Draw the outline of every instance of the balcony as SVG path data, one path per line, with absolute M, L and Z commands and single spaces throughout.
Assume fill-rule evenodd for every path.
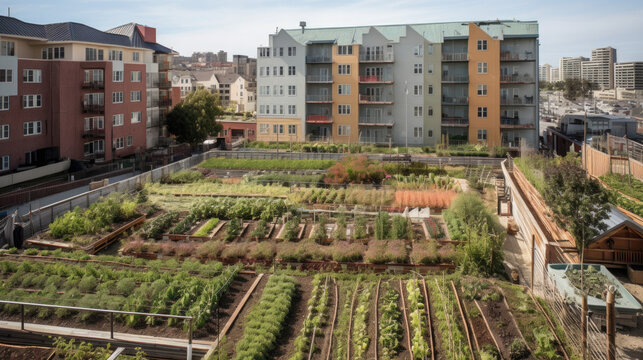
M 468 83 L 469 79 L 468 75 L 458 74 L 452 74 L 454 75 L 447 74 L 443 74 L 442 78 L 442 82 L 445 83 Z
M 316 75 L 312 74 L 314 75 L 307 75 L 306 78 L 307 83 L 332 83 L 333 79 L 331 75 Z
M 360 52 L 359 57 L 359 62 L 366 63 L 394 63 L 394 52 L 378 53 L 368 53 Z
M 359 143 L 374 144 L 388 144 L 389 142 L 390 136 L 386 136 L 382 135 L 383 136 L 360 136 L 359 139 Z
M 84 158 L 88 160 L 96 159 L 100 159 L 104 158 L 104 150 L 102 151 L 96 151 L 92 153 L 86 153 L 84 154 Z
M 330 55 L 307 55 L 306 58 L 306 63 L 310 64 L 323 63 L 332 63 L 332 59 Z
M 507 117 L 503 116 L 501 117 L 500 128 L 503 129 L 531 129 L 535 128 L 534 124 L 521 124 L 518 117 Z
M 442 96 L 442 104 L 445 105 L 467 105 L 468 103 L 468 97 L 462 97 Z
M 517 95 L 512 98 L 502 98 L 501 96 L 501 105 L 534 105 L 534 96 L 523 96 L 523 98 L 518 97 Z
M 464 62 L 468 61 L 468 53 L 464 52 L 466 53 L 443 53 L 442 56 L 442 61 L 445 62 Z
M 158 63 L 158 70 L 161 71 L 165 71 L 170 70 L 170 62 L 168 61 L 163 61 Z
M 520 138 L 514 138 L 513 141 L 509 141 L 512 139 L 503 138 L 501 142 L 501 146 L 513 150 L 518 150 L 520 147 Z
M 445 127 L 468 127 L 468 120 L 467 118 L 457 117 L 453 117 L 443 116 L 441 120 L 441 125 Z
M 366 104 L 385 105 L 389 105 L 394 103 L 393 99 L 389 97 L 381 95 L 371 95 L 359 94 L 359 104 Z
M 307 124 L 308 123 L 329 124 L 333 122 L 332 117 L 329 115 L 307 115 L 306 120 Z
M 82 137 L 85 138 L 104 138 L 105 136 L 105 130 L 103 129 L 98 129 L 94 128 L 96 129 L 85 129 L 83 132 Z
M 511 75 L 501 75 L 501 76 L 500 80 L 501 84 L 508 84 L 506 83 L 515 84 L 532 84 L 536 81 L 531 77 L 527 75 L 523 75 L 523 76 L 517 74 L 513 74 Z
M 509 51 L 505 51 L 501 50 L 500 56 L 500 60 L 503 61 L 535 61 L 536 59 L 535 55 L 531 52 L 526 51 L 523 53 L 518 53 Z
M 165 79 L 161 79 L 160 78 L 158 87 L 161 88 L 167 89 L 172 87 L 172 82 L 168 80 Z
M 93 104 L 82 102 L 81 101 L 81 105 L 82 111 L 83 113 L 96 114 L 103 114 L 105 109 L 104 104 Z
M 359 82 L 362 83 L 393 83 L 393 76 L 390 74 L 386 75 L 370 75 L 360 76 L 359 78 Z
M 310 95 L 306 95 L 306 102 L 309 103 L 332 103 L 332 96 L 329 94 L 308 94 Z
M 162 98 L 158 100 L 158 107 L 171 107 L 172 105 L 172 100 L 168 98 Z
M 84 89 L 104 89 L 104 81 L 100 80 L 95 80 L 91 81 L 86 81 L 82 82 L 81 87 Z
M 385 118 L 382 116 L 360 115 L 358 123 L 359 126 L 377 126 L 392 127 L 394 124 L 394 120 L 390 118 Z

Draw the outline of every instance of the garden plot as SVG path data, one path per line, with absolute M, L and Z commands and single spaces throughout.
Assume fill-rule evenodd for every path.
M 379 295 L 378 310 L 378 357 L 383 360 L 404 359 L 408 359 L 410 352 L 407 344 L 410 340 L 405 329 L 406 327 L 402 312 L 403 307 L 400 292 L 400 288 L 395 280 L 389 280 L 381 284 Z

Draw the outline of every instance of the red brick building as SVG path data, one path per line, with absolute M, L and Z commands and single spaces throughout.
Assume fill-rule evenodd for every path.
M 105 32 L 77 23 L 41 25 L 31 24 L 9 17 L 0 16 L 0 174 L 22 167 L 39 166 L 63 157 L 87 162 L 108 161 L 129 156 L 157 145 L 159 137 L 163 135 L 162 118 L 171 105 L 171 90 L 167 63 L 175 53 L 155 42 L 155 29 L 134 24 L 125 25 Z

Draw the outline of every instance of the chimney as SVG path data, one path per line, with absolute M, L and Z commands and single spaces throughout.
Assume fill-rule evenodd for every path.
M 304 21 L 300 21 L 299 25 L 302 29 L 302 33 L 303 35 L 306 26 L 306 22 Z

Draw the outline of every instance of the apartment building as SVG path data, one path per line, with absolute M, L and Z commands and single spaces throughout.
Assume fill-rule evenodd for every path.
M 587 80 L 596 85 L 602 90 L 610 89 L 614 89 L 614 65 L 616 61 L 616 49 L 609 47 L 593 49 L 590 61 L 583 61 L 581 64 L 581 74 L 582 78 Z
M 538 138 L 537 104 L 538 92 L 538 22 L 504 21 L 401 25 L 281 30 L 269 36 L 269 46 L 258 48 L 257 106 L 257 139 L 261 141 L 325 141 L 339 143 L 362 143 L 418 146 L 445 143 L 485 143 L 491 146 L 504 145 L 516 149 L 521 146 L 536 147 Z
M 185 98 L 185 96 L 196 89 L 195 83 L 196 79 L 189 71 L 185 70 L 172 70 L 171 74 L 172 84 L 172 88 L 178 88 L 179 90 L 181 99 Z
M 43 25 L 27 23 L 11 17 L 0 16 L 0 118 L 0 172 L 41 165 L 64 157 L 86 162 L 107 161 L 133 155 L 157 144 L 162 127 L 160 118 L 163 107 L 158 98 L 159 91 L 169 88 L 169 82 L 163 83 L 163 64 L 175 53 L 155 41 L 156 29 L 131 23 L 108 31 L 101 31 L 82 24 L 68 22 Z
M 587 61 L 590 59 L 583 57 L 564 57 L 559 60 L 559 73 L 560 81 L 564 81 L 567 79 L 581 79 L 581 64 L 583 61 Z
M 616 63 L 614 68 L 615 88 L 630 90 L 643 90 L 643 62 L 628 62 L 626 63 Z
M 548 64 L 543 64 L 545 65 L 540 65 L 539 70 L 539 81 L 542 82 L 551 82 L 551 72 L 552 66 Z
M 560 81 L 560 72 L 559 68 L 555 68 L 553 66 L 550 70 L 550 80 L 551 82 L 555 82 Z

